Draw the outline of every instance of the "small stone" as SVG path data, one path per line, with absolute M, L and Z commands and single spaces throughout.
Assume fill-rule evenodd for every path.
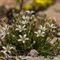
M 57 40 L 57 37 L 54 37 L 50 42 L 50 44 L 54 44 Z
M 34 49 L 32 49 L 28 55 L 33 57 L 37 57 L 38 56 L 38 52 Z
M 58 31 L 57 36 L 60 37 L 60 32 L 59 33 Z

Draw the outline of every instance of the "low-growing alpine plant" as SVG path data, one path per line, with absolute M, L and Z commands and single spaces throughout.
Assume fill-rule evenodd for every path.
M 33 15 L 34 11 L 22 11 L 20 12 L 19 13 L 17 12 L 18 13 L 13 12 L 13 20 L 12 18 L 13 21 L 11 25 L 10 25 L 7 23 L 3 24 L 3 27 L 1 24 L 0 27 L 1 29 L 0 30 L 1 34 L 0 32 L 0 45 L 1 49 L 0 47 L 0 53 L 4 53 L 5 55 L 12 56 L 13 56 L 28 55 L 29 51 L 33 49 L 37 50 L 39 53 L 39 55 L 48 56 L 54 56 L 60 54 L 60 50 L 59 52 L 60 48 L 60 42 L 57 36 L 58 31 L 60 31 L 55 21 L 56 20 L 48 17 L 44 14 L 38 14 L 38 13 L 34 15 L 34 13 Z

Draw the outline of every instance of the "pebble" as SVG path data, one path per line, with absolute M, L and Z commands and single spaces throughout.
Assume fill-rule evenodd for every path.
M 31 52 L 27 54 L 32 57 L 37 57 L 38 56 L 38 52 L 34 49 L 33 49 L 30 51 Z

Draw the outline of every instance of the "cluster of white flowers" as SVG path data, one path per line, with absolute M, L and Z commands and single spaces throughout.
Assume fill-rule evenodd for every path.
M 31 13 L 34 13 L 34 11 L 25 11 L 25 14 L 22 15 L 22 21 L 21 19 L 20 23 L 25 24 L 29 23 L 30 20 L 34 18 L 34 15 Z M 30 16 L 30 14 L 31 14 L 31 15 Z
M 45 35 L 46 27 L 44 25 L 44 27 L 41 25 L 40 25 L 38 30 L 34 32 L 37 36 L 37 37 L 41 36 L 44 37 Z
M 13 20 L 12 25 L 5 24 L 4 26 L 0 25 L 0 37 L 1 41 L 0 42 L 0 46 L 2 46 L 2 50 L 0 50 L 0 52 L 1 52 L 5 54 L 6 52 L 7 55 L 5 56 L 9 55 L 13 56 L 14 53 L 15 55 L 15 57 L 13 57 L 17 60 L 20 60 L 18 56 L 21 52 L 23 48 L 23 53 L 22 51 L 23 55 L 26 51 L 26 50 L 30 50 L 32 48 L 36 48 L 37 45 L 37 49 L 36 50 L 40 49 L 39 50 L 41 53 L 42 50 L 38 47 L 40 47 L 39 43 L 40 45 L 40 42 L 43 47 L 45 46 L 48 47 L 51 45 L 50 44 L 54 44 L 57 40 L 57 36 L 56 38 L 55 35 L 52 34 L 57 32 L 55 31 L 58 30 L 54 28 L 56 28 L 56 26 L 52 20 L 51 18 L 47 18 L 46 16 L 42 14 L 41 16 L 40 13 L 38 13 L 34 15 L 35 12 L 33 11 L 20 11 L 20 13 L 15 13 L 14 11 L 13 16 L 14 16 Z M 47 48 L 48 52 L 49 54 L 50 50 L 48 50 L 50 48 Z M 42 41 L 45 41 L 41 43 L 42 42 L 39 41 L 42 39 Z M 46 44 L 45 43 L 45 42 L 49 43 L 48 45 Z M 12 59 L 8 59 L 8 58 L 5 60 L 10 60 Z M 47 51 L 45 50 L 43 49 L 43 51 Z M 21 45 L 19 44 L 22 43 Z
M 34 11 L 26 11 L 19 14 L 21 15 L 19 22 L 18 20 L 18 23 L 20 24 L 16 25 L 16 29 L 14 30 L 21 32 L 27 30 L 26 25 L 31 22 L 29 21 L 31 20 L 36 16 L 31 13 L 34 13 Z
M 22 35 L 19 35 L 20 39 L 17 40 L 24 43 L 25 43 L 26 40 L 30 40 L 29 39 L 26 34 Z

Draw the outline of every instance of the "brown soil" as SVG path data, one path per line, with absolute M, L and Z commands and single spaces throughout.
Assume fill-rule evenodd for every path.
M 16 1 L 14 0 L 0 0 L 0 6 L 5 5 L 3 6 L 10 7 L 14 7 L 16 3 Z
M 56 21 L 59 25 L 60 27 L 60 2 L 57 2 L 57 3 L 50 7 L 45 11 L 43 12 L 46 13 L 48 17 L 55 17 L 56 19 Z

